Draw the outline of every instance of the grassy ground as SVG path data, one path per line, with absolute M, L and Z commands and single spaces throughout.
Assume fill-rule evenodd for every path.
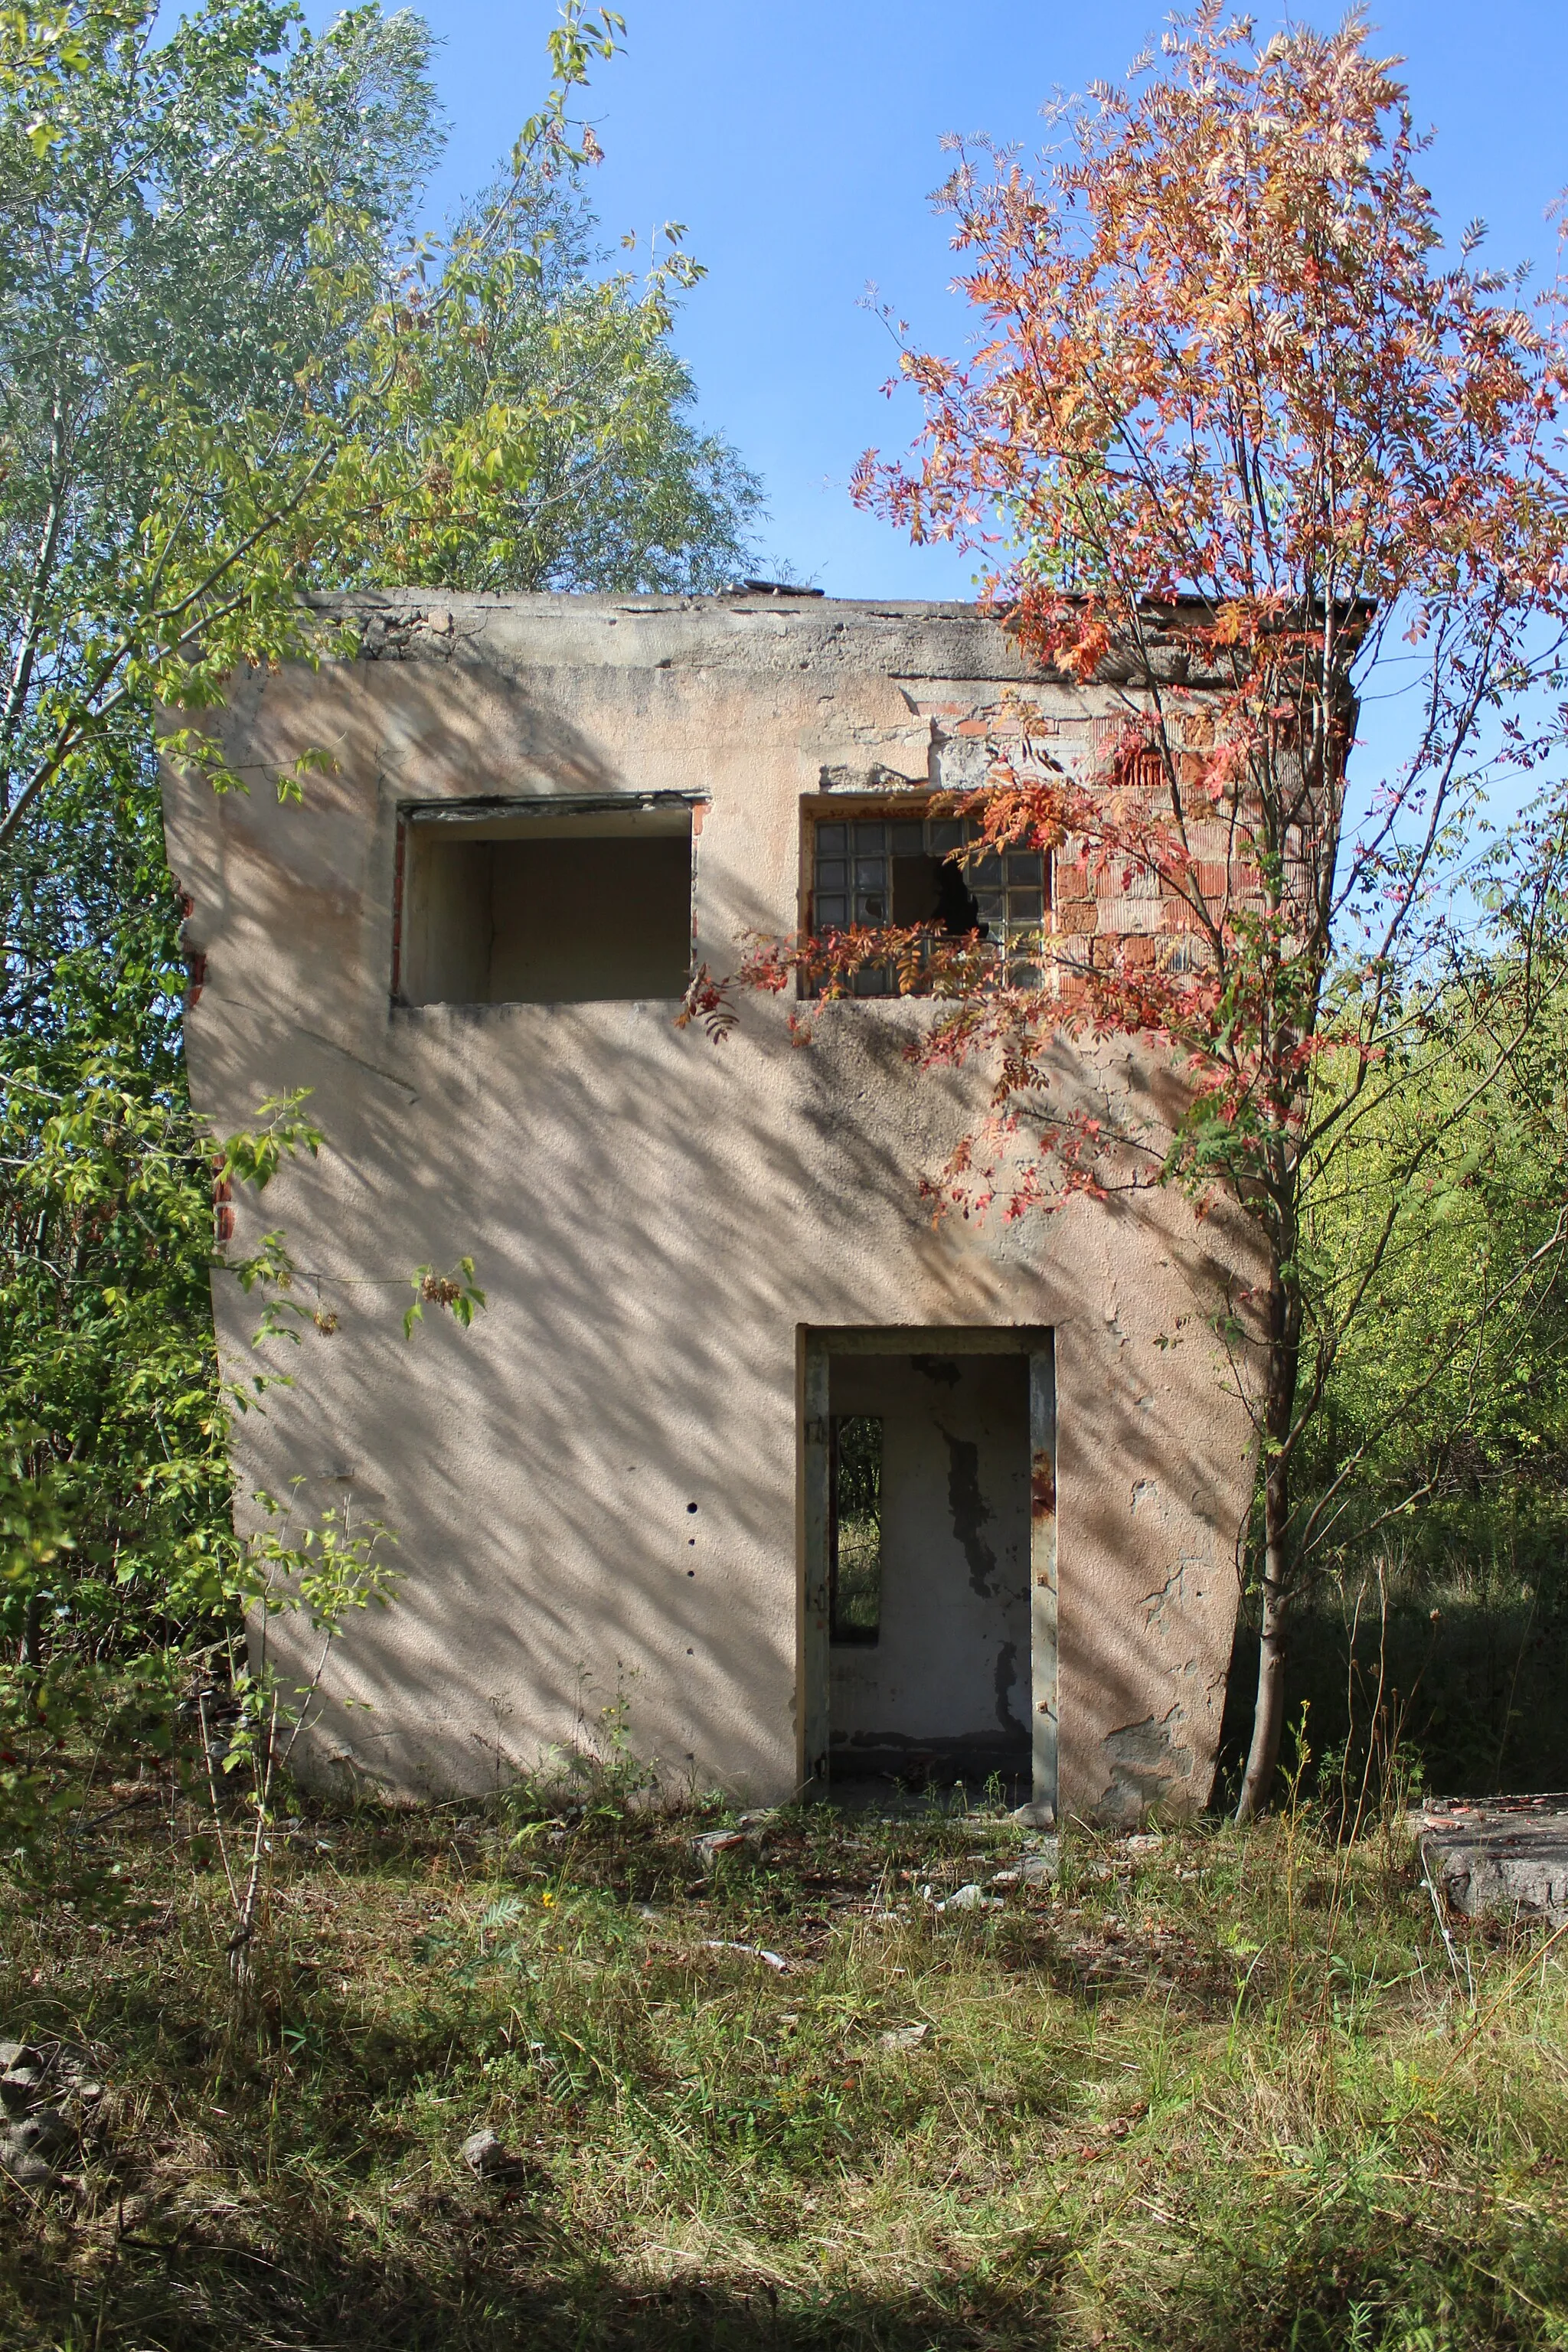
M 689 1841 L 721 1813 L 661 1820 L 589 1806 L 539 1822 L 444 1813 L 302 1823 L 276 1841 L 251 2008 L 232 2009 L 225 1955 L 229 1898 L 195 1811 L 146 1804 L 98 1832 L 131 1895 L 118 1921 L 7 1897 L 0 1921 L 0 2033 L 89 2043 L 109 2089 L 63 2191 L 0 2187 L 0 2341 L 16 2352 L 302 2347 L 1452 2347 L 1568 2344 L 1568 1944 L 1466 1930 L 1461 1992 L 1408 1853 L 1392 1833 L 1335 1853 L 1299 1821 L 1117 1843 L 1068 1832 L 1055 1888 L 1010 1883 L 1026 1840 L 1004 1818 L 932 1812 L 902 1821 L 781 1812 L 704 1876 Z M 508 2163 L 481 2180 L 458 2151 L 485 2125 L 500 2136 Z M 937 1909 L 946 1891 L 987 1885 L 987 1907 Z

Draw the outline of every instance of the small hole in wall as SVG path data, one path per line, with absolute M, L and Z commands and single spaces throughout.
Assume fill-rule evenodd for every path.
M 694 1548 L 695 1542 L 695 1538 L 689 1538 L 689 1548 Z
M 694 1578 L 695 1574 L 695 1570 L 689 1570 L 687 1572 L 689 1578 Z
M 689 1501 L 686 1507 L 689 1515 L 694 1515 L 697 1513 L 699 1507 L 695 1501 Z

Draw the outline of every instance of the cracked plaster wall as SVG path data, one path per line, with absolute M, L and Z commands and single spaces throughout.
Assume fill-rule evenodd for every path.
M 242 1489 L 298 1490 L 306 1517 L 343 1503 L 397 1529 L 404 1591 L 392 1610 L 358 1619 L 331 1654 L 312 1769 L 414 1795 L 504 1779 L 624 1696 L 632 1745 L 670 1774 L 777 1800 L 799 1773 L 798 1335 L 804 1326 L 1052 1325 L 1057 1328 L 1063 1804 L 1115 1816 L 1206 1798 L 1237 1601 L 1236 1548 L 1252 1483 L 1248 1422 L 1207 1318 L 1253 1272 L 1246 1227 L 1221 1208 L 1200 1223 L 1177 1195 L 1072 1204 L 1029 1225 L 931 1222 L 915 1188 L 984 1104 L 982 1076 L 914 1076 L 902 1050 L 931 1013 L 916 1002 L 823 1008 L 809 1050 L 790 1045 L 783 1001 L 751 999 L 727 1044 L 675 1029 L 668 1002 L 398 1007 L 389 994 L 398 806 L 411 801 L 678 792 L 696 795 L 695 954 L 728 971 L 745 931 L 786 932 L 798 921 L 803 803 L 982 777 L 1016 689 L 1028 690 L 1065 760 L 1087 756 L 1112 693 L 1034 680 L 999 626 L 968 607 L 660 599 L 418 597 L 362 601 L 362 657 L 238 679 L 217 723 L 252 788 L 242 796 L 167 778 L 167 836 L 203 982 L 186 1021 L 194 1096 L 222 1129 L 247 1123 L 263 1097 L 309 1086 L 329 1147 L 237 1213 L 237 1247 L 285 1227 L 307 1297 L 339 1318 L 280 1361 L 294 1381 L 236 1425 Z M 1064 1103 L 1142 1105 L 1156 1127 L 1161 1066 L 1121 1043 L 1088 1053 L 1059 1043 L 1055 1077 Z M 404 1344 L 408 1269 L 472 1253 L 490 1306 L 468 1335 L 436 1318 Z M 255 1307 L 217 1276 L 218 1330 L 232 1370 L 249 1371 Z M 298 807 L 278 805 L 275 773 L 316 746 L 335 761 Z

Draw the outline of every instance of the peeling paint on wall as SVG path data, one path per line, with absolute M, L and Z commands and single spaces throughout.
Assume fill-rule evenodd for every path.
M 954 1534 L 963 1551 L 973 1590 L 980 1598 L 990 1598 L 997 1565 L 994 1552 L 980 1535 L 981 1527 L 994 1516 L 981 1494 L 978 1445 L 971 1441 L 958 1439 L 942 1431 L 949 1454 L 949 1500 Z
M 1140 1819 L 1146 1809 L 1168 1801 L 1177 1790 L 1189 1801 L 1194 1758 L 1191 1747 L 1178 1744 L 1174 1731 L 1185 1722 L 1184 1712 L 1178 1705 L 1161 1721 L 1152 1716 L 1112 1731 L 1100 1745 L 1111 1775 L 1096 1806 L 1097 1814 L 1112 1822 Z
M 995 1670 L 996 1712 L 998 1723 L 1005 1732 L 1025 1731 L 1026 1726 L 1011 1706 L 1011 1694 L 1018 1682 L 1017 1644 L 1008 1641 L 999 1651 Z
M 1184 1553 L 1162 1583 L 1144 1595 L 1142 1605 L 1146 1612 L 1145 1624 L 1149 1633 L 1163 1633 L 1183 1624 L 1191 1607 L 1201 1605 L 1205 1599 L 1203 1580 L 1207 1563 L 1194 1554 Z

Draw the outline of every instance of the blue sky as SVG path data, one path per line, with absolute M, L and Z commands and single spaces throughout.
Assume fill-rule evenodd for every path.
M 945 173 L 942 134 L 976 131 L 1036 146 L 1041 105 L 1052 92 L 1121 75 L 1163 18 L 1139 0 L 1070 6 L 1050 0 L 626 0 L 627 53 L 597 71 L 589 108 L 607 152 L 591 188 L 609 237 L 677 218 L 710 274 L 685 308 L 679 341 L 695 373 L 704 419 L 724 431 L 763 478 L 771 512 L 761 537 L 772 565 L 838 594 L 943 596 L 970 593 L 971 562 L 941 549 L 916 549 L 848 504 L 847 475 L 867 443 L 902 446 L 915 422 L 907 403 L 880 396 L 895 358 L 885 327 L 860 304 L 869 280 L 925 339 L 955 349 L 968 332 L 963 305 L 946 290 L 952 268 L 944 227 L 926 201 Z M 1452 234 L 1478 214 L 1490 226 L 1489 257 L 1556 269 L 1555 233 L 1543 215 L 1568 181 L 1568 0 L 1496 0 L 1485 10 L 1453 0 L 1412 0 L 1374 12 L 1380 51 L 1403 56 L 1416 119 L 1438 132 L 1427 175 Z M 434 219 L 489 175 L 542 92 L 552 0 L 429 0 L 423 12 L 440 40 L 436 73 L 451 121 L 451 144 L 432 195 Z M 1339 8 L 1308 8 L 1297 21 L 1338 22 Z M 1259 6 L 1260 32 L 1283 19 Z

